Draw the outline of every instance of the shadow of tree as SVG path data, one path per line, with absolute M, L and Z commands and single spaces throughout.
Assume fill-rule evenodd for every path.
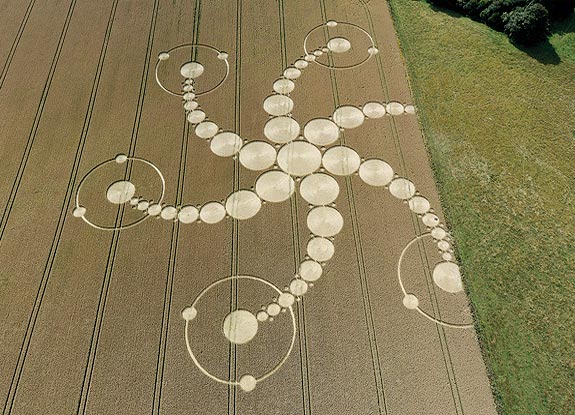
M 515 45 L 520 49 L 543 64 L 548 64 L 555 65 L 561 63 L 561 58 L 552 44 L 547 39 L 531 47 L 523 47 Z M 571 13 L 570 15 L 559 21 L 553 22 L 550 29 L 550 36 L 555 34 L 559 35 L 563 35 L 575 32 L 575 13 Z
M 471 18 L 470 16 L 466 16 L 459 12 L 454 10 L 443 7 L 430 3 L 428 3 L 429 7 L 435 12 L 441 12 L 455 18 L 463 18 L 468 17 L 466 18 Z
M 511 42 L 514 46 L 539 62 L 548 65 L 557 65 L 561 63 L 561 58 L 548 38 L 532 46 L 525 46 Z M 550 29 L 550 35 L 555 34 L 565 34 L 575 32 L 575 11 L 561 20 L 553 22 Z M 434 11 L 443 13 L 455 18 L 468 18 L 479 23 L 486 24 L 473 16 L 467 16 L 458 11 L 450 9 L 429 3 L 430 8 Z
M 568 16 L 565 16 L 565 18 L 556 22 L 552 24 L 551 30 L 551 34 L 566 34 L 575 32 L 575 11 Z
M 533 46 L 528 47 L 516 44 L 514 46 L 539 62 L 546 65 L 557 65 L 561 63 L 561 59 L 554 47 L 549 41 L 550 40 L 546 39 Z

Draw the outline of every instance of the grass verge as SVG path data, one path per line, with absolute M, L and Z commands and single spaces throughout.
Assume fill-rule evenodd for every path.
M 458 254 L 462 261 L 466 284 L 477 319 L 482 346 L 493 379 L 500 412 L 507 414 L 572 414 L 575 407 L 575 27 L 573 18 L 556 27 L 550 41 L 533 49 L 521 50 L 511 45 L 505 36 L 469 19 L 435 10 L 423 1 L 389 0 L 407 66 L 445 212 L 458 245 Z

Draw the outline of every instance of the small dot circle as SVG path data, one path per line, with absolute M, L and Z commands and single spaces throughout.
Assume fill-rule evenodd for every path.
M 182 312 L 182 316 L 185 320 L 189 321 L 194 319 L 195 318 L 197 314 L 197 310 L 193 307 L 186 307 Z
M 239 385 L 243 391 L 248 392 L 252 391 L 255 389 L 257 381 L 253 376 L 249 375 L 245 375 L 243 376 L 242 376 L 239 382 Z
M 411 309 L 415 309 L 419 306 L 419 302 L 417 297 L 412 294 L 408 294 L 404 296 L 403 300 L 403 304 L 406 308 Z

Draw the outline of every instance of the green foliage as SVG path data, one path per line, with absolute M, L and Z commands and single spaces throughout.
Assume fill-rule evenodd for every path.
M 449 8 L 447 9 L 457 10 L 459 7 L 459 1 L 457 0 L 429 0 L 430 3 L 440 7 Z
M 549 40 L 553 48 L 563 61 L 575 63 L 575 14 L 572 14 L 569 18 L 561 20 L 562 21 L 553 24 L 552 29 L 552 34 Z M 575 141 L 575 135 L 574 137 L 574 143 Z
M 506 21 L 504 29 L 505 32 L 513 42 L 524 45 L 532 45 L 546 38 L 549 30 L 549 14 L 546 8 L 542 5 L 538 3 L 531 3 L 526 6 L 513 9 L 510 13 L 505 13 L 503 19 Z
M 390 0 L 418 109 L 418 117 L 423 127 L 445 213 L 455 238 L 464 273 L 464 279 L 476 315 L 480 339 L 496 388 L 501 414 L 518 415 L 560 415 L 575 414 L 575 315 L 573 311 L 575 256 L 573 237 L 575 233 L 575 207 L 572 190 L 575 186 L 575 100 L 575 16 L 553 27 L 550 44 L 537 45 L 537 52 L 552 48 L 560 58 L 556 64 L 550 65 L 512 46 L 503 35 L 471 20 L 436 12 L 423 1 Z
M 529 46 L 547 38 L 550 19 L 559 20 L 569 17 L 573 12 L 575 5 L 575 0 L 427 0 L 431 4 L 456 11 L 477 20 L 481 21 L 493 29 L 506 33 L 514 43 Z
M 537 0 L 537 2 L 541 3 L 549 12 L 551 18 L 555 20 L 563 20 L 569 17 L 573 13 L 575 6 L 575 0 Z
M 518 7 L 526 5 L 529 0 L 494 0 L 485 7 L 479 14 L 481 20 L 491 27 L 499 31 L 503 31 L 505 26 L 505 19 L 506 15 Z
M 475 19 L 479 19 L 481 13 L 486 7 L 486 0 L 468 0 L 466 1 L 462 1 L 461 5 L 461 9 L 464 14 Z

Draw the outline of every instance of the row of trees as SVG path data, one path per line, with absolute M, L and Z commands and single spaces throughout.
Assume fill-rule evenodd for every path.
M 513 42 L 522 45 L 532 45 L 548 37 L 550 21 L 566 18 L 572 13 L 575 7 L 575 0 L 427 0 L 433 4 L 457 11 L 472 18 L 483 22 L 496 30 L 505 32 Z

